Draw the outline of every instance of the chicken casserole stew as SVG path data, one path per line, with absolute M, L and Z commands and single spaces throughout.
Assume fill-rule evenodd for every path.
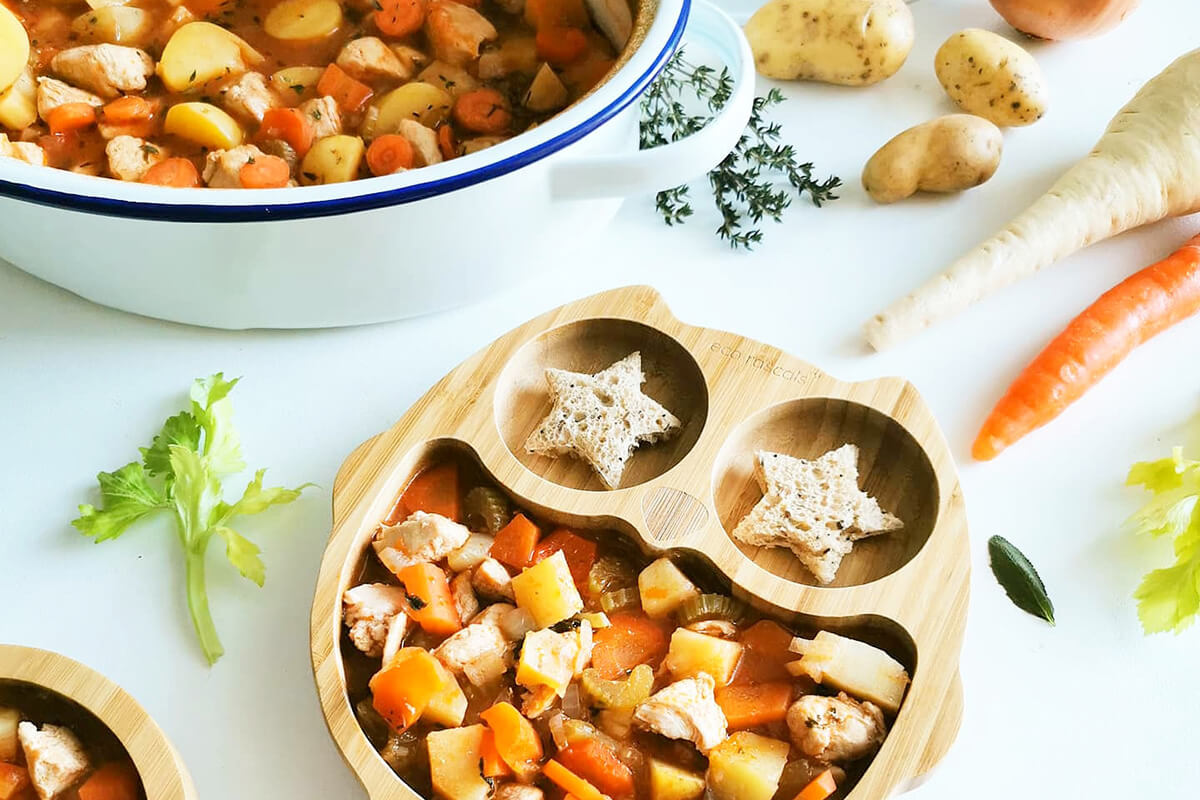
M 269 188 L 342 182 L 429 165 L 487 148 L 544 121 L 591 90 L 610 70 L 633 34 L 633 6 L 625 0 L 0 0 L 0 156 L 87 174 L 172 187 Z
M 706 566 L 675 556 L 647 557 L 619 532 L 570 530 L 523 513 L 464 457 L 440 456 L 414 478 L 377 531 L 343 602 L 343 655 L 349 700 L 367 737 L 401 779 L 424 797 L 458 800 L 620 800 L 789 800 L 845 796 L 885 738 L 910 680 L 907 669 L 882 648 L 826 631 L 794 631 L 731 597 Z

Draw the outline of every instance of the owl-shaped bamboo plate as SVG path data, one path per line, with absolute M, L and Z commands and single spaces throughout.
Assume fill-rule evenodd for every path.
M 374 534 L 413 475 L 447 451 L 473 461 L 520 506 L 560 525 L 616 531 L 632 537 L 646 554 L 682 553 L 706 566 L 733 594 L 766 615 L 802 630 L 826 629 L 882 647 L 906 667 L 912 680 L 886 741 L 847 796 L 853 800 L 877 800 L 914 785 L 944 756 L 957 734 L 963 709 L 958 664 L 968 601 L 969 557 L 964 505 L 955 467 L 939 428 L 913 386 L 896 377 L 846 384 L 773 347 L 730 333 L 690 326 L 676 320 L 653 288 L 631 287 L 599 294 L 546 313 L 507 334 L 454 369 L 413 406 L 392 428 L 360 445 L 341 466 L 333 492 L 333 532 L 320 569 L 312 614 L 311 649 L 320 702 L 332 736 L 373 800 L 419 797 L 384 762 L 361 729 L 349 699 L 342 652 L 342 594 L 356 579 Z M 820 585 L 787 548 L 759 549 L 736 542 L 730 533 L 763 496 L 754 476 L 756 451 L 768 451 L 810 460 L 847 443 L 857 445 L 861 487 L 902 520 L 903 530 L 857 542 L 830 584 Z M 619 489 L 608 490 L 591 468 L 580 460 L 530 454 L 524 443 L 552 407 L 545 374 L 548 367 L 595 374 L 634 351 L 642 353 L 646 393 L 679 417 L 681 430 L 669 441 L 640 447 L 628 462 Z

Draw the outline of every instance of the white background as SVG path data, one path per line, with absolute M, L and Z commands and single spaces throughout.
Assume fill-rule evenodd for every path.
M 313 688 L 308 657 L 308 605 L 330 519 L 328 491 L 340 462 L 358 442 L 385 428 L 455 363 L 530 316 L 597 290 L 630 283 L 653 283 L 687 322 L 732 330 L 781 347 L 845 379 L 901 374 L 916 384 L 937 415 L 959 460 L 971 521 L 973 572 L 970 620 L 962 662 L 968 712 L 956 748 L 914 799 L 1195 797 L 1200 786 L 1196 725 L 1200 717 L 1200 632 L 1143 638 L 1130 595 L 1144 572 L 1170 559 L 1166 546 L 1133 542 L 1119 527 L 1141 498 L 1121 484 L 1132 461 L 1163 456 L 1186 439 L 1185 423 L 1200 409 L 1200 318 L 1181 325 L 1143 348 L 1068 413 L 991 464 L 971 463 L 968 447 L 987 410 L 1017 371 L 1079 310 L 1122 277 L 1166 254 L 1200 229 L 1197 219 L 1162 224 L 1095 247 L 890 353 L 870 356 L 858 338 L 859 323 L 1005 221 L 1094 143 L 1107 121 L 1143 82 L 1198 42 L 1200 4 L 1152 0 L 1114 33 L 1094 41 L 1032 46 L 1053 88 L 1050 114 L 1032 128 L 1008 131 L 1003 164 L 991 183 L 963 195 L 877 208 L 864 197 L 856 176 L 873 150 L 904 127 L 952 110 L 933 76 L 932 54 L 947 35 L 967 25 L 1005 30 L 984 0 L 916 2 L 918 42 L 905 68 L 885 84 L 865 91 L 796 84 L 778 118 L 801 155 L 847 182 L 839 201 L 821 210 L 799 203 L 753 254 L 734 254 L 717 241 L 703 191 L 695 193 L 699 216 L 681 230 L 662 227 L 648 198 L 631 199 L 614 225 L 563 257 L 548 274 L 473 307 L 416 320 L 344 331 L 216 333 L 103 310 L 0 263 L 0 640 L 49 648 L 83 660 L 130 689 L 167 731 L 188 763 L 203 798 L 318 800 L 363 796 L 326 734 Z M 219 370 L 245 377 L 233 396 L 248 461 L 276 481 L 320 483 L 299 502 L 243 527 L 263 547 L 269 575 L 263 591 L 238 578 L 213 547 L 210 578 L 214 612 L 229 654 L 214 669 L 202 663 L 185 610 L 181 553 L 168 526 L 140 525 L 120 541 L 94 546 L 69 527 L 77 503 L 93 501 L 94 474 L 131 461 L 167 416 L 181 407 L 190 379 Z M 1012 608 L 987 571 L 985 541 L 998 532 L 1020 545 L 1041 570 L 1059 611 L 1054 629 Z M 137 247 L 137 242 L 96 242 L 97 247 Z

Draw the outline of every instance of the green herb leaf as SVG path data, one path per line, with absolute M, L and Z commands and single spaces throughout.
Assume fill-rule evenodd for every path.
M 1001 536 L 993 536 L 987 543 L 993 574 L 1015 606 L 1055 626 L 1054 609 L 1044 584 L 1033 564 L 1012 544 Z
M 170 474 L 169 446 L 179 445 L 194 451 L 199 451 L 202 429 L 191 413 L 185 411 L 167 419 L 159 433 L 153 439 L 150 448 L 140 448 L 146 471 L 149 475 Z
M 229 561 L 239 572 L 242 576 L 262 587 L 265 581 L 265 566 L 260 556 L 261 551 L 259 547 L 229 527 L 219 526 L 212 530 L 226 542 L 226 554 Z
M 201 543 L 201 538 L 207 532 L 212 512 L 219 501 L 220 485 L 216 477 L 212 474 L 202 458 L 194 451 L 180 445 L 173 445 L 169 448 L 171 469 L 175 478 L 173 486 L 174 503 L 181 525 L 181 532 L 185 543 L 195 548 Z
M 97 475 L 101 493 L 103 508 L 99 509 L 89 504 L 79 505 L 80 517 L 72 521 L 72 525 L 85 535 L 93 537 L 97 542 L 117 538 L 132 524 L 146 515 L 168 506 L 167 499 L 161 491 L 150 483 L 141 463 L 133 462 L 112 473 L 101 472 Z
M 224 380 L 222 372 L 206 378 L 197 380 L 191 389 L 192 413 L 205 433 L 203 455 L 213 475 L 224 476 L 240 472 L 246 465 L 242 458 L 240 444 L 232 422 L 232 405 L 227 396 L 239 379 Z

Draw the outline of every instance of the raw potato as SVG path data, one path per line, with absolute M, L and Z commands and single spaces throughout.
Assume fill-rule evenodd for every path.
M 1045 114 L 1048 97 L 1047 87 L 1043 74 L 1034 58 L 1020 46 L 994 33 L 979 29 L 966 29 L 950 37 L 936 53 L 935 68 L 938 79 L 952 100 L 966 112 L 983 117 L 1000 126 L 1025 126 L 1037 121 Z
M 964 114 L 956 114 L 942 117 L 911 128 L 894 137 L 872 156 L 864 168 L 861 181 L 869 195 L 878 203 L 891 203 L 907 198 L 918 191 L 939 192 L 957 192 L 982 184 L 992 177 L 999 164 L 1003 146 L 1002 132 L 992 123 L 980 117 Z
M 31 70 L 27 68 L 8 89 L 0 93 L 0 127 L 6 127 L 13 130 L 20 130 L 35 123 L 38 116 L 36 104 L 37 86 Z
M 318 140 L 308 152 L 302 162 L 300 170 L 302 183 L 306 185 L 329 184 L 349 181 L 358 177 L 365 150 L 363 139 L 348 135 L 335 135 Z
M 213 105 L 201 102 L 185 102 L 169 107 L 164 122 L 164 133 L 176 135 L 212 150 L 231 149 L 243 143 L 244 133 L 238 123 L 224 111 Z
M 263 28 L 267 34 L 277 39 L 287 41 L 302 41 L 322 38 L 336 32 L 344 20 L 341 5 L 335 0 L 284 0 L 269 11 L 263 22 Z
M 376 105 L 378 115 L 372 130 L 373 137 L 398 131 L 399 122 L 404 119 L 414 120 L 428 127 L 435 127 L 449 116 L 453 101 L 449 94 L 431 84 L 417 81 L 403 85 L 383 96 Z
M 28 35 L 20 19 L 4 5 L 0 3 L 0 91 L 4 91 L 14 84 L 24 71 L 29 60 L 30 46 Z
M 201 86 L 211 80 L 233 74 L 239 74 L 262 61 L 263 57 L 243 40 L 227 30 L 209 22 L 191 22 L 180 27 L 171 37 L 164 48 L 156 71 L 169 91 L 182 92 L 190 88 Z
M 128 6 L 114 5 L 99 8 L 81 15 L 72 22 L 72 31 L 78 34 L 86 41 L 137 46 L 144 42 L 151 30 L 153 23 L 150 13 L 143 9 Z
M 786 80 L 801 79 L 853 86 L 872 85 L 895 74 L 904 63 L 913 45 L 915 32 L 913 16 L 904 0 L 771 0 L 751 17 L 745 27 L 758 72 L 767 77 Z

